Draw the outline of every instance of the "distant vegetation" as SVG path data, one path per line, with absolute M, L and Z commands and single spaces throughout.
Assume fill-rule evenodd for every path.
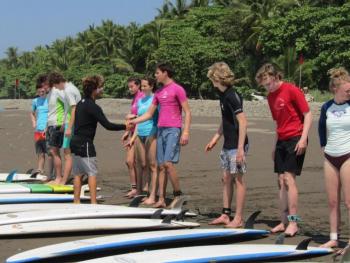
M 99 73 L 106 77 L 105 95 L 111 97 L 125 97 L 127 92 L 125 80 L 128 76 L 137 75 L 152 74 L 156 63 L 160 61 L 168 61 L 173 64 L 177 72 L 176 79 L 185 86 L 189 96 L 193 98 L 215 98 L 215 92 L 206 78 L 207 68 L 216 61 L 226 61 L 233 69 L 237 78 L 237 85 L 247 99 L 253 91 L 258 92 L 254 77 L 257 69 L 263 62 L 272 61 L 279 65 L 287 79 L 299 85 L 299 72 L 302 65 L 301 86 L 308 86 L 314 94 L 320 94 L 319 98 L 325 98 L 321 93 L 327 90 L 328 83 L 327 70 L 331 67 L 350 64 L 350 1 L 276 0 L 194 0 L 190 1 L 182 0 L 171 1 L 167 0 L 158 10 L 158 14 L 151 23 L 143 25 L 132 23 L 127 26 L 118 25 L 109 20 L 105 20 L 98 26 L 91 25 L 84 31 L 75 36 L 56 40 L 50 45 L 37 47 L 31 52 L 19 52 L 16 47 L 9 47 L 6 52 L 7 58 L 0 60 L 0 98 L 13 97 L 16 78 L 20 80 L 21 97 L 32 97 L 35 93 L 34 81 L 37 75 L 53 70 L 59 70 L 70 80 L 79 86 L 83 75 Z M 302 57 L 304 64 L 298 63 Z

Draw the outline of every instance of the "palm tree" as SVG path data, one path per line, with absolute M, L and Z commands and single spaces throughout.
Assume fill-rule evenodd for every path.
M 211 3 L 213 1 L 209 0 L 192 0 L 190 6 L 191 7 L 208 7 Z
M 23 53 L 19 58 L 19 64 L 25 68 L 27 68 L 31 67 L 34 63 L 34 56 L 32 52 L 23 52 Z
M 189 11 L 190 7 L 187 3 L 187 0 L 176 0 L 175 4 L 169 1 L 169 4 L 171 8 L 171 13 L 176 17 L 181 18 Z
M 172 16 L 170 8 L 170 0 L 165 0 L 161 8 L 157 8 L 158 14 L 156 17 L 157 18 L 170 18 Z
M 75 59 L 79 64 L 83 64 L 87 63 L 88 64 L 92 63 L 93 59 L 93 49 L 95 45 L 94 40 L 88 30 L 83 32 L 79 32 L 76 40 L 73 47 L 74 55 L 73 55 Z
M 52 45 L 48 48 L 50 52 L 50 60 L 52 65 L 60 70 L 64 71 L 67 70 L 72 61 L 72 50 L 73 40 L 70 36 L 64 40 L 58 40 L 54 41 Z
M 5 53 L 7 56 L 6 60 L 8 69 L 9 68 L 17 68 L 19 64 L 18 52 L 18 48 L 16 47 L 9 47 L 5 52 Z

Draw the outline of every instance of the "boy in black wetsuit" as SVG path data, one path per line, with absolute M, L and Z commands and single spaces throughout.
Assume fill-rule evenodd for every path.
M 76 106 L 74 130 L 74 134 L 71 141 L 71 150 L 74 155 L 73 158 L 74 190 L 74 203 L 80 203 L 81 179 L 83 175 L 88 175 L 88 181 L 91 199 L 91 203 L 97 203 L 96 196 L 96 186 L 97 164 L 96 153 L 93 141 L 96 133 L 97 123 L 99 122 L 102 126 L 108 130 L 113 130 L 117 131 L 126 129 L 125 124 L 115 124 L 108 121 L 103 112 L 100 106 L 95 103 L 95 100 L 102 94 L 104 80 L 103 80 L 102 76 L 91 76 L 83 79 L 83 89 L 84 97 Z
M 209 223 L 213 225 L 223 224 L 227 227 L 238 228 L 243 226 L 243 211 L 246 189 L 245 183 L 243 179 L 243 175 L 246 171 L 245 156 L 248 149 L 248 141 L 246 129 L 247 125 L 247 121 L 242 106 L 242 99 L 232 87 L 234 82 L 234 75 L 227 64 L 223 62 L 219 62 L 214 64 L 210 67 L 207 75 L 215 87 L 219 91 L 222 120 L 221 124 L 217 132 L 206 146 L 206 152 L 210 151 L 216 144 L 222 135 L 224 135 L 224 143 L 223 148 L 220 154 L 221 164 L 224 171 L 222 180 L 223 184 L 223 206 L 222 215 Z M 233 197 L 233 182 L 236 186 L 236 212 L 233 220 L 230 222 L 232 195 Z

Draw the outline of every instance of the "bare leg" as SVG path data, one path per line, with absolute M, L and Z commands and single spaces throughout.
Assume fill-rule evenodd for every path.
M 243 219 L 243 211 L 245 199 L 246 191 L 246 185 L 243 176 L 239 174 L 237 174 L 234 179 L 234 180 L 236 187 L 236 212 L 234 218 L 230 223 L 225 226 L 234 228 L 243 227 L 244 224 Z
M 231 206 L 233 191 L 233 178 L 229 171 L 225 170 L 223 173 L 222 184 L 223 182 L 223 207 L 226 208 L 230 208 Z M 225 225 L 230 223 L 230 218 L 228 214 L 227 214 L 222 213 L 221 216 L 215 219 L 208 224 L 212 225 L 225 224 Z
M 147 179 L 148 169 L 146 159 L 146 148 L 145 146 L 139 138 L 137 138 L 135 142 L 135 147 L 136 165 L 140 168 L 136 170 L 140 171 L 137 175 L 137 188 L 139 195 L 143 191 L 148 191 L 148 183 Z
M 157 142 L 155 138 L 150 138 L 146 151 L 147 151 L 147 157 L 148 163 L 151 173 L 151 181 L 150 194 L 148 198 L 143 202 L 146 205 L 153 205 L 156 201 L 157 181 L 157 170 L 156 151 L 156 144 Z
M 288 197 L 286 187 L 284 183 L 284 174 L 279 174 L 278 177 L 279 197 L 280 209 L 281 215 L 281 221 L 278 225 L 271 229 L 271 233 L 276 233 L 285 231 L 285 225 L 287 224 L 288 206 Z
M 131 185 L 137 185 L 136 182 L 136 176 L 135 157 L 135 146 L 130 146 L 132 147 L 127 148 L 126 155 L 126 165 L 127 165 L 130 178 L 130 181 Z M 137 189 L 131 189 L 126 196 L 127 197 L 131 198 L 137 195 Z
M 72 169 L 72 159 L 71 150 L 69 149 L 64 149 L 64 156 L 65 160 L 64 167 L 64 171 L 62 181 L 61 179 L 60 184 L 65 185 L 71 173 Z
M 62 178 L 62 162 L 60 154 L 60 149 L 56 147 L 51 147 L 50 149 L 50 153 L 53 158 L 53 159 L 55 170 L 56 179 L 52 182 L 58 184 L 59 184 Z
M 166 183 L 167 177 L 166 170 L 164 165 L 160 165 L 159 168 L 159 198 L 157 202 L 153 205 L 153 207 L 158 208 L 162 208 L 166 207 L 165 197 L 166 191 Z
M 74 203 L 76 204 L 80 204 L 81 187 L 82 175 L 75 175 L 74 178 Z
M 38 154 L 38 170 L 41 172 L 39 173 L 44 173 L 45 161 L 45 153 L 42 153 Z
M 297 215 L 298 205 L 298 191 L 296 183 L 296 178 L 295 174 L 294 174 L 286 172 L 285 171 L 284 182 L 287 187 L 288 193 L 288 204 L 289 214 L 292 215 Z M 297 233 L 298 229 L 297 222 L 289 222 L 285 232 L 286 235 L 293 236 Z
M 52 154 L 48 154 L 47 160 L 48 168 L 48 178 L 52 178 L 54 174 L 54 166 L 53 159 L 51 155 Z
M 88 178 L 88 182 L 90 194 L 90 200 L 91 204 L 97 204 L 97 200 L 96 196 L 97 190 L 97 185 L 96 176 L 89 176 Z

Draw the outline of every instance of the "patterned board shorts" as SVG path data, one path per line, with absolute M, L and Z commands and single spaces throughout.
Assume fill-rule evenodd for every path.
M 222 149 L 220 155 L 221 166 L 224 170 L 228 171 L 232 174 L 245 174 L 246 172 L 246 163 L 241 164 L 237 164 L 236 161 L 237 149 Z M 248 146 L 246 146 L 245 149 L 245 154 L 246 154 L 248 150 Z

